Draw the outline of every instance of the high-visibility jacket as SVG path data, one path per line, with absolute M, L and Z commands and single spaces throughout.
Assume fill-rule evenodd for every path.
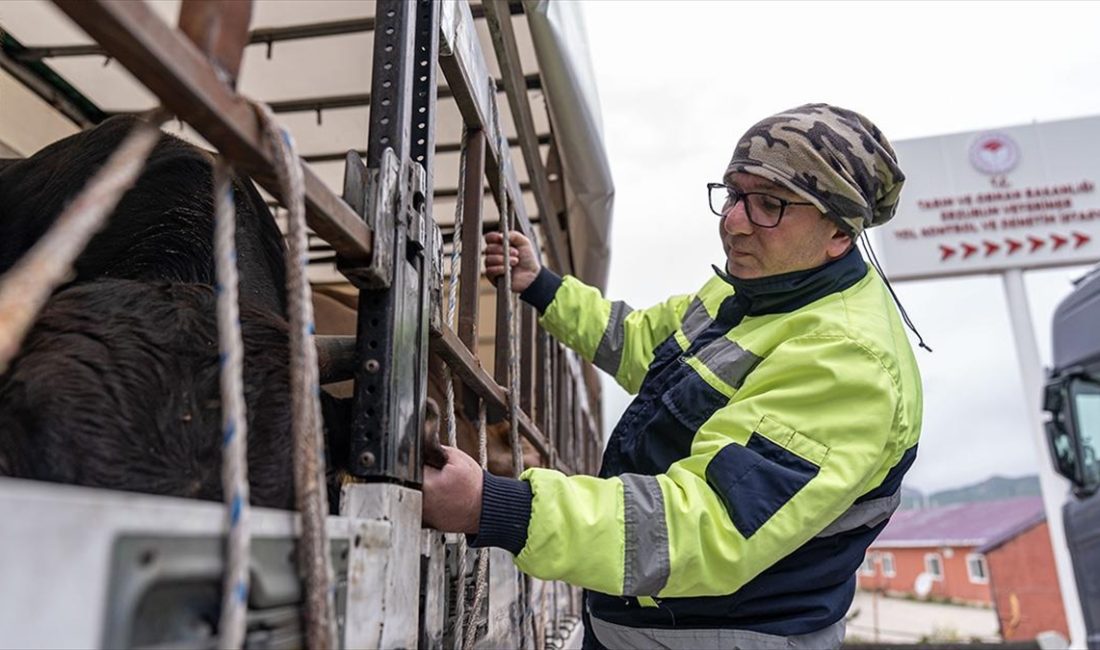
M 734 628 L 775 635 L 799 635 L 821 630 L 841 620 L 850 604 L 864 552 L 899 504 L 901 478 L 914 459 L 923 414 L 920 380 L 910 344 L 885 285 L 854 248 L 845 256 L 816 269 L 747 282 L 717 272 L 696 294 L 676 297 L 643 311 L 610 301 L 576 279 L 540 276 L 533 303 L 545 309 L 540 322 L 551 333 L 611 375 L 636 397 L 610 436 L 600 477 L 568 476 L 549 469 L 532 468 L 522 473 L 522 490 L 495 478 L 486 483 L 480 542 L 510 547 L 520 570 L 539 578 L 561 580 L 590 589 L 589 612 L 600 621 L 627 627 Z M 516 498 L 530 502 L 514 508 Z

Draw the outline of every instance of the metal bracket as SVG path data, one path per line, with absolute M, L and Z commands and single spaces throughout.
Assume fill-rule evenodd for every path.
M 407 164 L 402 197 L 403 215 L 408 225 L 408 241 L 410 258 L 415 252 L 425 251 L 426 240 L 426 203 L 427 191 L 425 170 L 420 164 L 413 162 Z
M 427 271 L 428 275 L 430 311 L 429 318 L 429 330 L 432 335 L 441 335 L 443 330 L 443 246 L 441 229 L 433 221 L 429 228 L 431 235 L 432 245 L 431 249 L 432 255 L 428 256 L 429 267 Z
M 365 219 L 373 234 L 371 262 L 365 267 L 349 267 L 338 261 L 338 268 L 360 288 L 381 289 L 390 287 L 393 279 L 394 241 L 400 202 L 401 164 L 392 148 L 387 148 L 383 151 L 380 167 L 367 169 L 357 152 L 349 151 L 346 158 L 343 199 Z

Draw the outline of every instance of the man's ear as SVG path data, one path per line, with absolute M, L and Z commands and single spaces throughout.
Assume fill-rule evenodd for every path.
M 841 257 L 848 252 L 853 244 L 853 238 L 838 227 L 836 227 L 826 247 L 826 253 L 828 260 L 832 261 Z

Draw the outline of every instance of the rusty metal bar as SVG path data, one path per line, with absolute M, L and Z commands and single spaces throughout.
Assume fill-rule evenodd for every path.
M 373 31 L 375 22 L 374 17 L 361 18 L 317 23 L 253 29 L 249 34 L 248 45 L 264 44 L 269 45 L 277 42 L 367 32 Z M 45 46 L 27 48 L 16 57 L 22 61 L 36 61 L 49 58 L 62 58 L 88 56 L 105 56 L 109 53 L 98 43 L 88 44 Z
M 551 142 L 547 158 L 546 169 L 550 187 L 550 200 L 549 212 L 542 215 L 542 227 L 545 232 L 557 232 L 564 236 L 568 228 L 566 220 L 566 207 L 563 176 L 560 157 L 556 142 Z
M 187 36 L 216 68 L 224 74 L 230 86 L 235 89 L 239 75 L 244 49 L 247 44 L 252 13 L 252 2 L 211 2 L 207 0 L 182 0 L 178 22 L 179 30 Z
M 97 43 L 83 44 L 56 46 L 29 47 L 13 56 L 15 60 L 22 62 L 33 62 L 48 58 L 55 58 L 89 56 L 107 56 L 106 52 L 102 46 Z
M 583 421 L 579 414 L 579 405 L 575 398 L 573 404 L 573 409 L 569 416 L 572 420 L 572 427 L 574 447 L 574 465 L 578 468 L 578 472 L 584 473 L 588 473 L 588 442 L 587 438 L 584 434 Z
M 458 331 L 463 344 L 476 356 L 478 351 L 480 261 L 483 241 L 482 236 L 483 179 L 485 163 L 485 139 L 482 130 L 470 129 L 466 135 L 467 157 L 466 175 L 462 181 L 465 185 L 463 212 L 463 228 L 460 234 L 464 256 L 469 263 L 462 264 L 460 279 L 461 294 L 458 310 Z
M 520 344 L 520 375 L 519 379 L 520 395 L 520 407 L 529 414 L 534 414 L 536 379 L 535 372 L 537 364 L 536 353 L 536 321 L 534 308 L 525 304 L 520 304 L 520 326 L 519 330 Z
M 353 94 L 318 97 L 308 97 L 272 102 L 268 104 L 276 114 L 298 112 L 321 111 L 335 109 L 363 107 L 369 106 L 371 102 L 371 93 L 358 93 Z M 536 90 L 541 88 L 541 82 L 538 74 L 530 74 L 523 78 L 527 90 Z M 450 87 L 445 86 L 437 89 L 438 97 L 452 97 Z M 497 84 L 504 83 L 498 79 Z
M 275 27 L 259 28 L 250 31 L 249 45 L 261 44 L 268 45 L 277 42 L 369 32 L 375 30 L 375 17 L 370 16 L 361 18 Z M 75 45 L 47 46 L 28 48 L 14 57 L 20 61 L 37 61 L 47 58 L 54 58 L 88 56 L 104 56 L 108 53 L 98 44 L 81 44 Z M 522 5 L 518 2 L 509 2 L 509 10 L 513 15 L 522 13 Z M 475 18 L 483 17 L 484 13 L 480 5 L 470 8 Z
M 575 464 L 579 473 L 590 473 L 590 451 L 591 447 L 589 439 L 587 435 L 583 420 L 580 416 L 579 410 L 575 410 L 573 416 L 576 422 L 575 429 L 577 437 L 578 449 L 578 458 Z
M 492 119 L 495 92 L 490 92 L 491 77 L 485 65 L 486 60 L 473 26 L 468 3 L 459 2 L 445 5 L 447 11 L 441 22 L 441 52 L 439 63 L 467 128 L 484 130 L 488 146 L 488 162 L 486 175 L 496 198 L 502 183 L 506 189 L 509 202 L 515 206 L 517 226 L 526 236 L 533 237 L 534 231 L 526 213 L 521 191 L 509 162 L 510 154 L 504 137 L 499 131 L 499 122 Z
M 595 448 L 586 428 L 585 431 L 585 464 L 584 469 L 580 470 L 582 473 L 593 474 L 593 468 L 595 461 Z
M 102 110 L 46 65 L 40 62 L 22 60 L 21 53 L 27 49 L 9 34 L 0 30 L 0 69 L 5 71 L 79 127 L 86 128 L 103 120 L 106 115 Z
M 321 162 L 330 162 L 343 161 L 346 156 L 346 152 L 332 152 L 301 156 L 303 160 L 308 163 Z M 463 144 L 459 142 L 453 143 L 436 143 L 435 148 L 436 154 L 445 153 L 459 153 Z M 539 134 L 536 139 L 540 145 L 547 145 L 551 143 L 553 137 L 549 134 Z M 518 138 L 509 138 L 508 143 L 510 147 L 518 146 Z M 366 156 L 366 150 L 360 150 L 356 152 L 361 156 Z
M 55 4 L 124 66 L 170 110 L 193 127 L 225 155 L 237 163 L 275 197 L 281 193 L 272 171 L 272 162 L 264 145 L 257 116 L 248 101 L 230 90 L 194 45 L 182 34 L 167 25 L 143 3 L 114 0 L 55 0 Z M 367 261 L 371 255 L 372 233 L 358 216 L 309 169 L 305 167 L 306 204 L 310 227 L 329 242 L 342 257 L 355 261 Z
M 451 198 L 458 195 L 458 188 L 444 188 L 436 190 L 435 195 L 438 198 Z M 518 185 L 521 192 L 526 191 L 530 187 L 526 182 Z M 490 186 L 485 188 L 486 191 L 492 191 L 494 187 Z M 530 218 L 528 223 L 531 223 Z
M 547 343 L 544 332 L 538 327 L 536 318 L 535 326 L 536 330 L 533 376 L 534 380 L 533 391 L 533 400 L 531 406 L 531 412 L 537 424 L 544 430 L 549 431 L 546 411 L 548 404 L 550 392 L 550 383 L 547 373 L 546 361 Z
M 494 368 L 494 377 L 500 385 L 509 386 L 509 362 L 511 353 L 509 342 L 512 332 L 512 296 L 504 276 L 497 280 L 495 289 L 496 293 L 496 313 Z M 503 216 L 498 222 L 498 230 L 504 238 L 508 238 L 510 219 Z M 510 275 L 508 267 L 508 257 L 505 261 L 506 272 Z M 505 250 L 507 256 L 507 246 Z
M 317 97 L 307 97 L 269 102 L 272 111 L 277 114 L 331 110 L 337 109 L 370 106 L 370 93 L 351 94 Z
M 519 51 L 517 46 L 510 12 L 502 5 L 489 1 L 483 5 L 498 63 L 503 76 L 503 83 L 531 184 L 537 208 L 540 214 L 550 214 L 551 202 L 549 184 L 536 137 L 533 114 L 525 87 L 525 83 Z M 545 230 L 550 259 L 563 263 L 555 269 L 562 273 L 571 273 L 569 243 L 558 230 L 552 228 Z
M 589 437 L 599 445 L 603 440 L 595 441 L 601 428 L 594 416 L 592 403 L 598 404 L 599 394 L 598 379 L 593 372 L 589 372 L 589 365 L 576 354 L 566 354 L 566 374 L 570 383 L 575 389 L 573 396 L 573 402 L 577 411 L 577 426 L 575 430 L 579 445 L 589 445 Z M 578 447 L 575 451 L 584 452 L 586 448 Z
M 502 410 L 507 410 L 507 392 L 505 388 L 496 383 L 482 367 L 480 362 L 452 330 L 444 326 L 440 335 L 431 337 L 431 351 L 440 356 L 465 385 L 469 387 L 491 405 Z M 529 441 L 544 458 L 550 458 L 549 450 L 545 437 L 526 413 L 520 412 L 518 416 L 520 433 Z M 561 462 L 560 458 L 555 468 L 569 474 L 571 470 L 570 464 Z
M 551 438 L 554 452 L 561 455 L 560 419 L 557 414 L 560 414 L 561 398 L 564 389 L 560 381 L 560 369 L 558 361 L 560 345 L 556 339 L 550 336 L 548 361 L 549 367 L 549 382 L 552 387 L 547 399 L 547 409 L 548 415 L 546 419 L 548 434 Z
M 586 421 L 594 422 L 591 404 L 599 399 L 598 377 L 593 373 L 587 372 L 587 363 L 577 355 L 568 355 L 568 371 L 571 381 L 580 389 L 584 391 L 578 398 L 578 406 Z
M 576 388 L 576 384 L 570 380 L 570 375 L 567 368 L 563 367 L 562 379 L 564 388 L 564 403 L 559 413 L 561 423 L 559 427 L 564 437 L 563 441 L 564 455 L 574 466 L 580 467 L 582 464 L 578 458 L 575 431 L 575 420 L 573 416 Z M 563 349 L 563 359 L 568 358 L 569 352 Z
M 567 388 L 565 381 L 561 360 L 563 353 L 559 344 L 555 340 L 552 345 L 553 356 L 553 379 L 555 390 L 553 407 L 555 426 L 552 431 L 555 449 L 559 457 L 567 457 L 568 451 L 565 444 L 565 423 L 568 419 L 563 417 L 566 401 Z
M 462 211 L 463 217 L 462 231 L 456 235 L 460 238 L 466 263 L 462 264 L 460 276 L 460 291 L 457 326 L 460 339 L 475 356 L 479 354 L 480 262 L 483 240 L 483 182 L 485 166 L 485 133 L 479 129 L 467 129 L 464 136 L 467 159 L 464 178 L 459 180 L 464 186 Z M 459 391 L 458 400 L 468 414 L 478 413 L 478 406 L 476 396 L 463 388 Z
M 443 240 L 444 245 L 448 245 L 454 242 L 454 230 L 452 224 L 445 224 L 439 227 Z M 497 221 L 488 221 L 483 223 L 483 233 L 494 232 L 497 228 Z M 540 219 L 536 218 L 530 222 L 534 225 L 541 223 Z
M 511 202 L 506 195 L 504 187 L 499 187 L 500 193 L 495 197 L 501 213 L 497 223 L 497 232 L 501 234 L 504 258 L 505 274 L 497 279 L 495 288 L 494 377 L 497 383 L 507 387 L 510 408 L 516 406 L 513 388 L 512 357 L 514 350 L 512 344 L 514 340 L 513 299 L 511 291 L 511 275 L 509 265 L 509 235 L 512 219 Z M 498 416 L 494 409 L 490 409 L 490 421 L 496 421 Z
M 556 463 L 556 442 L 554 433 L 555 425 L 553 408 L 557 388 L 554 383 L 553 365 L 553 352 L 557 345 L 548 332 L 539 328 L 538 371 L 537 381 L 536 408 L 539 426 L 546 432 L 551 455 L 546 461 L 552 466 Z
M 374 31 L 375 25 L 375 19 L 372 15 L 367 17 L 316 23 L 263 28 L 258 28 L 251 31 L 249 44 L 271 44 L 276 42 L 368 32 Z

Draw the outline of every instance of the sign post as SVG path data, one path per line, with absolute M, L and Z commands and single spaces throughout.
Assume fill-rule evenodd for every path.
M 891 281 L 997 273 L 1002 276 L 1023 384 L 1044 504 L 1072 648 L 1085 646 L 1083 614 L 1065 538 L 1061 509 L 1069 486 L 1054 470 L 1041 420 L 1042 371 L 1023 278 L 1023 270 L 1100 262 L 1100 187 L 1100 116 L 1006 128 L 995 131 L 963 133 L 896 142 L 899 164 L 909 177 L 894 220 L 879 229 L 877 243 Z
M 1041 418 L 1041 366 L 1022 271 L 1017 268 L 1002 272 L 1007 302 L 1025 394 L 1025 402 L 1029 414 L 1028 423 L 1031 427 L 1036 450 L 1036 457 L 1040 462 L 1039 473 L 1040 485 L 1065 613 L 1071 636 L 1071 647 L 1084 647 L 1085 633 L 1082 610 L 1066 539 L 1062 515 L 1062 505 L 1069 489 L 1065 480 L 1054 471 Z

